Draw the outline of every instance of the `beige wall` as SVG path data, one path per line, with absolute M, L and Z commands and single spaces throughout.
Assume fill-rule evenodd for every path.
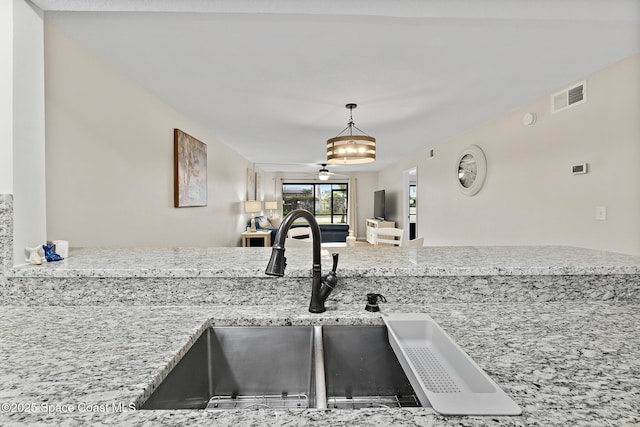
M 418 234 L 426 237 L 426 245 L 568 245 L 640 255 L 640 103 L 640 55 L 636 55 L 599 72 L 587 77 L 588 103 L 551 115 L 549 95 L 502 116 L 480 127 L 435 147 L 435 157 L 427 160 L 427 149 L 413 158 L 418 158 Z M 461 194 L 455 186 L 455 165 L 458 153 L 469 144 L 479 145 L 487 156 L 488 171 L 484 187 L 476 196 L 468 197 Z M 416 161 L 408 160 L 379 173 L 379 186 L 395 193 L 401 190 L 402 170 L 415 165 Z M 537 121 L 533 127 L 522 126 L 523 113 L 531 111 L 537 114 Z M 571 164 L 589 163 L 589 174 L 572 175 Z M 595 206 L 607 206 L 608 219 L 603 222 L 595 219 Z M 579 75 L 575 82 L 567 82 L 567 86 L 582 80 Z
M 374 202 L 374 193 L 378 188 L 378 173 L 373 173 L 362 172 L 350 174 L 357 180 L 358 187 L 357 192 L 357 218 L 358 216 L 357 236 L 358 240 L 366 240 L 366 218 L 373 218 Z
M 0 4 L 0 134 L 4 136 L 0 140 L 0 194 L 13 194 L 13 189 L 13 77 L 13 30 L 14 26 L 13 9 L 13 2 L 9 1 L 2 1 Z
M 416 167 L 418 171 L 418 181 L 422 170 L 420 166 L 422 164 L 420 158 L 424 157 L 423 152 L 418 156 L 413 156 L 381 171 L 378 178 L 378 184 L 376 190 L 385 190 L 385 212 L 386 220 L 390 221 L 394 221 L 397 228 L 407 228 L 403 221 L 403 212 L 402 205 L 405 193 L 403 188 L 405 181 L 404 172 L 412 168 Z M 421 237 L 420 228 L 420 213 L 421 205 L 420 194 L 418 194 L 418 222 L 417 237 Z M 420 185 L 418 185 L 418 193 L 420 190 Z M 406 202 L 408 207 L 408 199 Z
M 48 239 L 67 239 L 71 246 L 237 246 L 246 222 L 242 208 L 245 192 L 246 169 L 251 166 L 249 162 L 195 124 L 94 56 L 50 24 L 45 24 L 46 95 L 47 235 Z M 207 144 L 208 156 L 208 207 L 173 208 L 173 128 L 178 128 Z
M 45 131 L 44 44 L 43 16 L 41 10 L 24 0 L 13 0 L 13 50 L 12 65 L 13 69 L 12 86 L 12 136 L 12 163 L 14 212 L 14 247 L 13 260 L 14 264 L 25 263 L 25 246 L 33 247 L 46 243 L 46 197 L 45 174 Z

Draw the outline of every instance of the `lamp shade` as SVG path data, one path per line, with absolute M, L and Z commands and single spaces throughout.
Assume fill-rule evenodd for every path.
M 362 135 L 351 135 L 332 138 L 327 141 L 327 163 L 334 164 L 359 164 L 373 162 L 376 158 L 376 141 L 373 137 Z
M 274 210 L 278 209 L 278 205 L 277 201 L 268 201 L 266 202 L 265 203 L 265 209 Z
M 244 204 L 244 209 L 246 213 L 256 213 L 261 211 L 262 209 L 262 203 L 259 201 L 245 201 Z

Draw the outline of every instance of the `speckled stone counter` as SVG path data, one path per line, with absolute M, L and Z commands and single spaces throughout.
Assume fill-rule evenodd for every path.
M 329 306 L 330 310 L 322 315 L 308 314 L 305 307 L 262 306 L 156 307 L 4 307 L 0 319 L 0 424 L 93 425 L 324 425 L 341 426 L 422 425 L 580 426 L 635 425 L 640 419 L 640 345 L 638 338 L 640 311 L 637 304 L 602 302 L 521 303 L 439 303 L 426 306 L 384 304 L 385 311 L 428 312 L 523 409 L 523 415 L 512 417 L 444 417 L 429 408 L 345 410 L 236 410 L 221 412 L 206 410 L 131 411 L 128 404 L 138 404 L 191 341 L 205 325 L 266 325 L 381 324 L 379 315 L 362 311 L 363 306 Z
M 640 258 L 600 251 L 568 247 L 445 247 L 403 248 L 357 247 L 332 249 L 340 254 L 338 273 L 340 280 L 339 289 L 332 296 L 338 303 L 351 304 L 360 301 L 367 292 L 376 292 L 392 298 L 394 302 L 424 304 L 438 301 L 505 302 L 588 300 L 640 301 Z M 22 266 L 11 269 L 4 284 L 0 283 L 0 300 L 12 305 L 133 305 L 286 304 L 297 305 L 306 303 L 310 294 L 311 248 L 294 247 L 286 251 L 288 267 L 283 278 L 273 278 L 263 274 L 270 255 L 270 248 L 74 249 L 64 261 L 34 266 Z M 331 265 L 330 253 L 324 252 L 322 259 L 325 273 Z
M 482 276 L 497 275 L 519 276 L 640 274 L 640 257 L 580 248 L 557 246 L 502 246 L 395 248 L 370 246 L 350 248 L 332 248 L 323 250 L 322 260 L 325 271 L 332 265 L 329 250 L 340 254 L 339 269 L 342 277 Z M 9 274 L 15 277 L 105 278 L 130 277 L 145 278 L 199 278 L 264 277 L 264 271 L 271 253 L 271 248 L 242 248 L 219 247 L 215 248 L 72 248 L 68 259 L 62 261 L 33 266 L 24 265 L 11 270 Z M 291 277 L 309 277 L 311 273 L 311 247 L 295 247 L 286 249 L 287 265 L 286 276 Z
M 13 248 L 13 199 L 12 195 L 4 194 L 0 194 L 0 282 L 1 282 L 4 271 L 8 271 L 12 268 Z

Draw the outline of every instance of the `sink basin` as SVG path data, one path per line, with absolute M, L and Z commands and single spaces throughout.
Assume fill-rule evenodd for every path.
M 322 330 L 324 354 L 324 363 L 328 408 L 355 409 L 366 407 L 390 407 L 421 406 L 416 398 L 412 387 L 394 353 L 389 343 L 386 326 L 324 326 Z
M 390 346 L 386 326 L 350 326 L 292 327 L 216 327 L 207 329 L 142 406 L 141 409 L 223 409 L 246 408 L 325 408 L 356 409 L 364 407 L 382 407 L 420 406 L 411 386 Z
M 256 407 L 278 407 L 293 408 L 313 406 L 313 327 L 214 327 L 206 330 L 143 405 L 141 409 L 200 409 L 209 408 L 222 409 Z

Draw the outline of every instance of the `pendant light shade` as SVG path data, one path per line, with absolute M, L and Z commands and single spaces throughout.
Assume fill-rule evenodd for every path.
M 355 126 L 352 117 L 352 111 L 358 104 L 350 103 L 344 106 L 350 110 L 350 120 L 346 128 L 335 137 L 328 140 L 326 144 L 327 156 L 327 163 L 332 164 L 361 164 L 375 161 L 376 157 L 376 139 L 366 134 L 361 130 Z M 354 129 L 361 134 L 353 134 Z

